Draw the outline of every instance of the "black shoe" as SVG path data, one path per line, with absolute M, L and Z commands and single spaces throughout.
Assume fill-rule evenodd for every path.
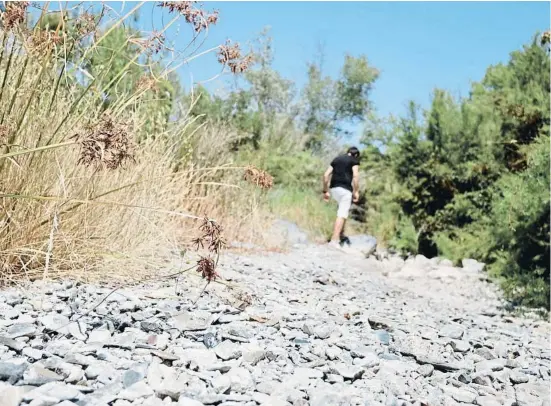
M 346 236 L 341 236 L 340 239 L 340 245 L 343 246 L 345 244 L 349 246 L 351 245 L 350 239 Z

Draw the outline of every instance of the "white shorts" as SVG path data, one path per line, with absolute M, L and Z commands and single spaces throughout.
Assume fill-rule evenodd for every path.
M 348 217 L 352 202 L 352 192 L 344 188 L 340 187 L 330 188 L 330 193 L 333 198 L 338 204 L 337 217 L 347 219 Z

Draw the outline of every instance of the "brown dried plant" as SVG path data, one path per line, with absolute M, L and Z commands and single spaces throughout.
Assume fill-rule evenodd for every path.
M 2 12 L 1 16 L 4 29 L 8 31 L 14 29 L 25 21 L 28 5 L 29 7 L 29 2 L 25 1 L 9 1 L 11 2 L 6 2 L 5 11 Z
M 205 247 L 206 246 L 209 252 L 217 257 L 219 256 L 221 250 L 226 247 L 226 242 L 222 235 L 223 233 L 223 227 L 211 219 L 205 218 L 199 228 L 202 234 L 201 236 L 193 240 L 193 242 L 197 250 Z M 197 263 L 197 270 L 209 283 L 219 277 L 218 273 L 216 271 L 217 259 L 216 261 L 210 256 L 201 256 Z
M 131 39 L 130 42 L 141 47 L 144 51 L 150 55 L 157 54 L 162 51 L 165 47 L 165 37 L 160 33 L 154 31 L 149 38 L 139 38 Z
M 198 2 L 194 1 L 164 1 L 159 4 L 160 7 L 167 8 L 170 13 L 178 13 L 184 17 L 187 23 L 189 23 L 193 25 L 195 31 L 198 33 L 205 29 L 207 29 L 209 25 L 214 25 L 218 22 L 219 14 L 216 10 L 210 13 L 198 8 L 192 6 Z
M 545 45 L 551 43 L 551 31 L 545 31 L 541 36 L 541 45 Z
M 156 91 L 159 89 L 158 85 L 158 81 L 153 77 L 150 75 L 143 75 L 138 79 L 136 87 L 138 91 L 145 91 L 149 90 Z
M 50 51 L 54 47 L 62 44 L 64 40 L 63 36 L 56 32 L 48 30 L 35 30 L 28 38 L 27 42 L 29 51 L 33 54 L 36 55 L 44 54 Z
M 273 177 L 267 172 L 253 166 L 249 164 L 249 166 L 245 168 L 244 176 L 244 180 L 245 180 L 263 189 L 269 189 L 273 187 Z
M 253 56 L 249 54 L 248 56 L 242 57 L 240 47 L 238 43 L 232 44 L 230 40 L 226 40 L 226 44 L 219 46 L 218 55 L 218 62 L 223 65 L 229 67 L 232 73 L 242 73 L 245 71 L 253 64 L 254 60 Z
M 210 257 L 201 257 L 197 262 L 197 272 L 200 273 L 203 278 L 209 283 L 216 280 L 220 276 L 216 271 L 216 265 L 214 260 Z
M 1 126 L 0 124 L 0 145 L 1 145 L 6 142 L 10 133 L 10 128 L 6 125 L 2 124 Z
M 85 12 L 77 17 L 75 24 L 75 28 L 81 37 L 83 37 L 89 34 L 95 30 L 97 25 L 94 15 L 87 12 Z
M 121 167 L 128 161 L 135 161 L 134 156 L 134 144 L 126 123 L 119 122 L 106 113 L 96 124 L 85 128 L 84 134 L 77 134 L 73 136 L 81 146 L 81 151 L 78 163 L 87 166 L 104 167 L 110 169 L 115 169 Z

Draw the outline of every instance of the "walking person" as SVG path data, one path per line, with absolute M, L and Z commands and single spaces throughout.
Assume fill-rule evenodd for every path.
M 325 172 L 323 178 L 323 196 L 325 201 L 329 201 L 331 196 L 338 204 L 337 218 L 335 222 L 331 239 L 329 243 L 331 246 L 338 247 L 344 235 L 344 229 L 346 221 L 348 217 L 352 202 L 358 202 L 359 198 L 359 165 L 360 153 L 357 147 L 350 147 L 346 153 L 335 158 Z

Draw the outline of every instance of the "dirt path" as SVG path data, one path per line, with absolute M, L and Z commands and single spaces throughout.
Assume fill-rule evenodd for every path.
M 330 250 L 321 246 L 306 245 L 286 253 L 224 254 L 219 268 L 222 276 L 242 291 L 241 295 L 221 284 L 212 284 L 193 306 L 205 282 L 190 275 L 178 281 L 143 285 L 118 291 L 85 317 L 81 315 L 104 298 L 108 288 L 90 285 L 74 286 L 70 281 L 47 285 L 48 294 L 40 309 L 40 283 L 30 286 L 24 295 L 11 289 L 0 293 L 0 351 L 0 405 L 201 405 L 420 405 L 549 405 L 550 357 L 548 322 L 511 317 L 500 308 L 503 304 L 494 285 L 487 283 L 483 274 L 420 258 L 406 262 L 393 258 L 382 261 Z M 175 262 L 168 272 L 181 266 Z

